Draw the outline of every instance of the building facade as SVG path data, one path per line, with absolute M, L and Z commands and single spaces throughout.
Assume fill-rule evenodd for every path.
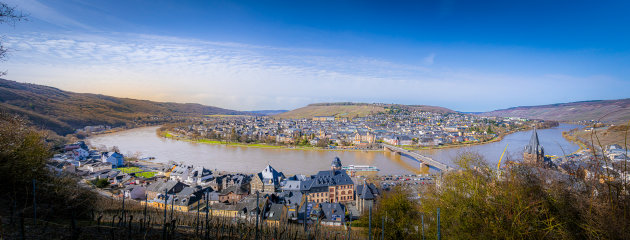
M 341 170 L 342 166 L 340 160 L 337 156 L 331 163 L 331 170 L 327 171 L 321 171 L 314 175 L 309 179 L 303 181 L 305 193 L 308 194 L 309 202 L 324 203 L 336 203 L 341 202 L 341 203 L 354 201 L 354 183 L 345 171 Z
M 250 184 L 250 194 L 254 194 L 255 192 L 268 193 L 273 193 L 277 191 L 280 187 L 280 183 L 285 177 L 283 173 L 277 171 L 269 165 L 261 172 L 256 174 L 255 174 Z

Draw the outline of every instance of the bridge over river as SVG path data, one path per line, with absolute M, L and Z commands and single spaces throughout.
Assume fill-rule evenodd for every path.
M 409 156 L 414 159 L 426 166 L 434 168 L 444 172 L 447 171 L 454 169 L 445 164 L 428 157 L 420 154 L 403 148 L 388 144 L 382 143 L 383 148 L 387 149 L 391 151 L 396 152 L 400 154 L 404 154 Z

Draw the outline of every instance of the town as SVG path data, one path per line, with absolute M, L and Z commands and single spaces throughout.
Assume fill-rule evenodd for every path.
M 56 154 L 50 165 L 54 171 L 79 175 L 87 183 L 94 186 L 102 195 L 112 198 L 134 200 L 157 209 L 172 208 L 176 211 L 187 212 L 206 212 L 212 216 L 249 219 L 255 218 L 257 212 L 261 211 L 262 220 L 269 222 L 299 223 L 316 221 L 325 225 L 340 226 L 361 216 L 371 206 L 378 197 L 382 188 L 378 187 L 364 176 L 351 177 L 342 167 L 341 159 L 337 158 L 332 159 L 330 169 L 323 169 L 316 174 L 287 176 L 269 165 L 256 174 L 230 173 L 218 172 L 199 166 L 190 166 L 183 164 L 141 164 L 140 161 L 128 162 L 123 155 L 117 152 L 103 152 L 91 150 L 83 141 L 65 146 L 65 154 Z M 383 178 L 385 188 L 401 185 L 421 182 L 426 185 L 432 182 L 430 176 L 409 176 Z
M 292 176 L 287 176 L 270 165 L 253 174 L 241 173 L 228 173 L 203 167 L 171 162 L 167 164 L 152 163 L 146 159 L 132 159 L 126 158 L 116 150 L 109 152 L 103 152 L 91 149 L 83 142 L 66 145 L 63 154 L 56 154 L 49 164 L 54 171 L 77 175 L 103 195 L 110 198 L 132 200 L 156 209 L 171 209 L 182 212 L 204 212 L 212 216 L 245 219 L 255 219 L 260 214 L 261 220 L 268 223 L 309 223 L 317 222 L 325 225 L 342 226 L 362 216 L 375 204 L 382 192 L 398 185 L 411 191 L 413 196 L 422 196 L 423 187 L 439 183 L 441 173 L 435 173 L 418 175 L 390 176 L 361 175 L 342 165 L 341 159 L 337 158 L 331 159 L 330 169 L 321 169 L 314 175 L 297 174 Z M 571 175 L 587 180 L 623 179 L 630 181 L 627 172 L 623 169 L 621 164 L 627 157 L 624 149 L 618 145 L 611 145 L 599 150 L 603 155 L 593 155 L 593 150 L 583 149 L 568 155 L 559 157 L 546 155 L 535 128 L 529 142 L 524 148 L 522 161 L 507 161 L 504 165 L 532 164 L 547 169 L 558 176 Z M 611 160 L 612 165 L 597 165 L 596 157 L 604 157 Z
M 175 137 L 195 140 L 206 139 L 230 142 L 249 143 L 262 143 L 288 145 L 313 146 L 334 149 L 373 149 L 377 147 L 374 143 L 383 143 L 413 147 L 430 147 L 471 143 L 480 143 L 494 140 L 505 134 L 516 131 L 523 130 L 536 124 L 538 128 L 556 126 L 558 122 L 516 118 L 486 117 L 469 114 L 453 113 L 442 113 L 412 110 L 400 107 L 390 106 L 387 113 L 370 114 L 364 117 L 322 116 L 316 116 L 309 119 L 279 119 L 272 116 L 209 116 L 197 122 L 186 124 L 176 124 L 162 129 L 162 135 L 168 137 Z

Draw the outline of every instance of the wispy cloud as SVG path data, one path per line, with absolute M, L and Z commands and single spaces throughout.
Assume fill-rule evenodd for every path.
M 100 93 L 117 96 L 167 101 L 194 102 L 242 110 L 259 109 L 296 108 L 312 102 L 337 101 L 394 102 L 400 103 L 441 105 L 462 110 L 478 110 L 477 105 L 508 107 L 515 102 L 527 100 L 539 94 L 544 95 L 555 94 L 548 90 L 537 87 L 535 92 L 524 92 L 519 89 L 515 90 L 514 85 L 531 86 L 546 84 L 560 90 L 575 82 L 588 82 L 584 78 L 549 76 L 508 76 L 488 73 L 430 67 L 436 54 L 430 54 L 423 65 L 411 65 L 364 57 L 346 56 L 326 50 L 280 48 L 223 42 L 216 42 L 160 36 L 119 33 L 97 34 L 99 35 L 65 33 L 53 34 L 31 33 L 7 38 L 7 44 L 16 51 L 8 63 L 9 77 L 16 80 L 46 84 L 74 91 Z M 616 82 L 613 78 L 601 78 L 612 84 Z

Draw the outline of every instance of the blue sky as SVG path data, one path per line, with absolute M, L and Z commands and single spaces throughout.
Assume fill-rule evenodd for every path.
M 13 50 L 8 61 L 0 63 L 0 69 L 8 71 L 7 79 L 48 85 L 67 90 L 162 101 L 193 102 L 240 110 L 265 109 L 293 109 L 310 103 L 342 101 L 437 105 L 461 111 L 484 111 L 517 106 L 600 99 L 629 98 L 630 93 L 630 3 L 623 1 L 364 1 L 88 1 L 3 0 L 30 14 L 30 21 L 0 27 L 5 36 L 4 43 Z

